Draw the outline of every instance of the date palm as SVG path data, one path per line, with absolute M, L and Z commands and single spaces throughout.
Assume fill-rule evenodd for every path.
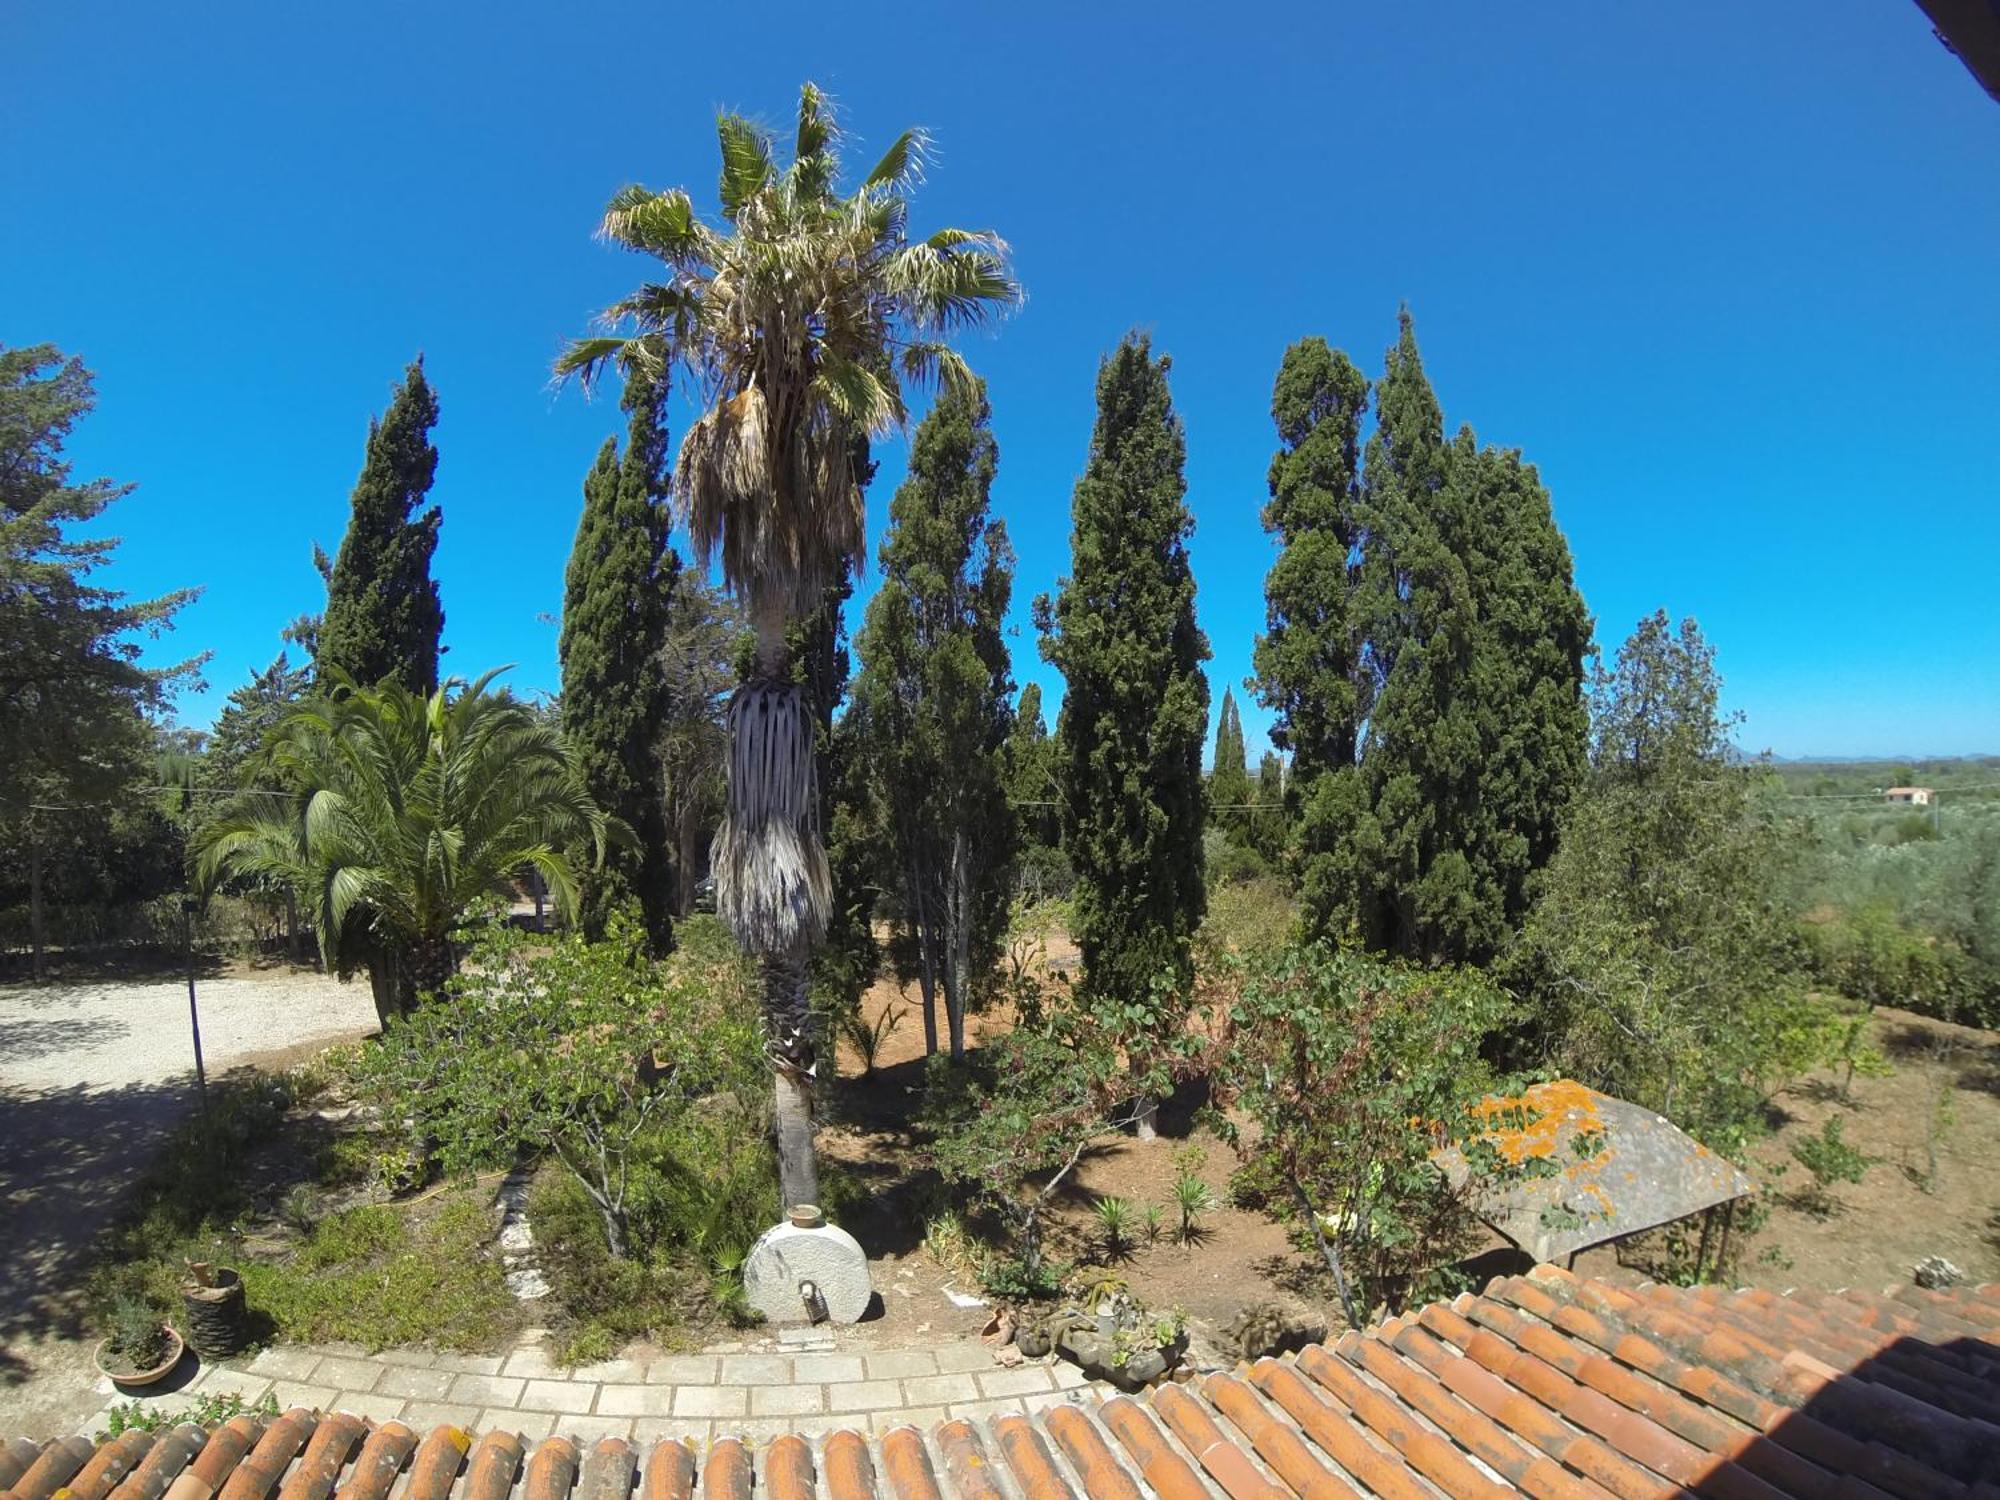
M 765 1041 L 774 1067 L 781 1185 L 787 1204 L 817 1201 L 811 1113 L 816 1054 L 806 990 L 808 952 L 823 931 L 831 892 L 819 827 L 812 705 L 796 680 L 787 626 L 811 613 L 862 558 L 865 514 L 856 461 L 868 438 L 898 430 L 906 420 L 904 385 L 970 385 L 970 373 L 945 338 L 1019 300 L 1002 241 L 990 232 L 948 229 L 912 239 L 906 197 L 923 172 L 926 136 L 906 130 L 850 193 L 838 189 L 840 132 L 828 100 L 810 83 L 801 90 L 791 165 L 776 165 L 771 133 L 732 113 L 719 117 L 721 227 L 701 220 L 687 191 L 626 187 L 610 201 L 599 231 L 604 240 L 657 258 L 665 271 L 604 312 L 605 335 L 575 340 L 557 361 L 556 375 L 592 381 L 613 365 L 630 381 L 687 377 L 701 412 L 681 443 L 674 480 L 676 503 L 703 564 L 719 555 L 724 580 L 743 601 L 756 639 L 754 672 L 731 699 L 727 811 L 713 851 L 719 913 L 763 968 Z
M 294 788 L 292 795 L 250 792 L 196 834 L 192 849 L 195 878 L 204 891 L 228 876 L 260 877 L 294 890 L 314 920 L 324 961 L 344 974 L 367 968 L 380 1019 L 412 1010 L 421 995 L 437 992 L 456 967 L 455 934 L 479 901 L 506 893 L 522 869 L 539 871 L 563 912 L 573 912 L 578 883 L 567 850 L 587 841 L 601 854 L 608 822 L 585 791 L 575 758 L 559 733 L 509 694 L 490 690 L 491 672 L 468 687 L 449 682 L 425 698 L 392 681 L 373 688 L 340 687 L 290 713 L 246 772 L 251 781 Z

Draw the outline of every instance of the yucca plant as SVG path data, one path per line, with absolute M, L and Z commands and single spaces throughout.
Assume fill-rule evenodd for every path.
M 885 1007 L 872 1024 L 863 1017 L 858 1008 L 844 1010 L 839 1014 L 836 1024 L 839 1033 L 854 1049 L 862 1064 L 862 1079 L 871 1077 L 875 1069 L 877 1057 L 906 1015 L 906 1008 L 892 1005 Z
M 795 675 L 788 627 L 817 610 L 862 556 L 865 533 L 860 473 L 869 440 L 900 428 L 906 417 L 904 384 L 972 386 L 969 371 L 944 338 L 1019 300 L 1001 241 L 990 232 L 947 228 L 913 239 L 907 194 L 923 175 L 927 137 L 906 130 L 850 193 L 838 191 L 840 132 L 827 98 L 810 83 L 801 92 L 790 166 L 776 165 L 771 134 L 734 113 L 719 117 L 721 226 L 703 222 L 686 190 L 625 187 L 610 201 L 599 230 L 606 241 L 657 258 L 665 272 L 604 311 L 605 334 L 575 340 L 557 360 L 556 375 L 591 382 L 612 366 L 629 381 L 668 382 L 676 368 L 689 379 L 702 412 L 683 438 L 674 478 L 675 502 L 704 565 L 718 553 L 725 582 L 743 599 L 756 639 L 753 673 L 730 703 L 727 809 L 713 852 L 718 912 L 763 967 L 765 1039 L 774 1068 L 781 1187 L 786 1204 L 817 1202 L 810 1090 L 818 1068 L 807 991 L 807 956 L 824 929 L 831 893 L 820 829 L 812 702 Z
M 1142 1229 L 1149 1245 L 1157 1245 L 1163 1230 L 1164 1207 L 1157 1203 L 1148 1203 L 1143 1210 L 1141 1218 Z
M 1205 1182 L 1191 1170 L 1183 1170 L 1173 1183 L 1173 1198 L 1180 1215 L 1179 1236 L 1183 1244 L 1192 1245 L 1200 1235 L 1199 1218 L 1216 1207 L 1215 1197 Z
M 1105 1196 L 1095 1201 L 1094 1211 L 1104 1238 L 1105 1252 L 1115 1257 L 1123 1254 L 1128 1247 L 1128 1232 L 1131 1215 L 1131 1205 L 1123 1197 Z

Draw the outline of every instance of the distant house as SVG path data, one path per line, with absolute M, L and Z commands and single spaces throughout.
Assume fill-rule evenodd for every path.
M 1928 806 L 1935 796 L 1933 789 L 1926 787 L 1891 787 L 1884 792 L 1885 801 L 1889 803 L 1919 806 Z

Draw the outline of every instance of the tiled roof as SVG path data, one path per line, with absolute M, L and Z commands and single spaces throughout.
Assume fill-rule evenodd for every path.
M 767 1444 L 600 1441 L 587 1450 L 560 1435 L 529 1445 L 513 1434 L 440 1427 L 421 1437 L 403 1424 L 293 1410 L 267 1425 L 242 1416 L 210 1432 L 127 1433 L 96 1447 L 81 1438 L 0 1447 L 0 1500 L 696 1500 L 972 1500 L 1269 1500 L 1370 1495 L 1386 1500 L 1475 1500 L 1519 1492 L 1547 1500 L 1630 1500 L 1697 1495 L 1716 1500 L 1834 1497 L 1851 1500 L 2000 1500 L 2000 1285 L 1937 1294 L 1906 1286 L 1880 1294 L 1615 1287 L 1545 1266 L 1322 1347 L 1091 1406 L 1052 1404 L 1037 1412 L 866 1435 L 782 1436 Z

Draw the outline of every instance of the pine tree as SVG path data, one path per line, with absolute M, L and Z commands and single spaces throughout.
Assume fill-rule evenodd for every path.
M 1526 914 L 1537 874 L 1553 853 L 1557 823 L 1582 774 L 1587 721 L 1580 691 L 1590 628 L 1544 488 L 1517 452 L 1480 447 L 1468 427 L 1449 443 L 1406 310 L 1376 393 L 1377 421 L 1357 484 L 1353 464 L 1365 387 L 1345 357 L 1309 339 L 1288 352 L 1273 404 L 1284 446 L 1273 463 L 1270 523 L 1284 545 L 1266 588 L 1272 627 L 1258 646 L 1259 690 L 1279 714 L 1273 739 L 1291 749 L 1297 814 L 1291 850 L 1308 931 L 1427 961 L 1481 961 L 1494 955 Z
M 1003 631 L 1012 588 L 1013 556 L 1003 524 L 990 516 L 989 491 L 998 461 L 984 395 L 944 391 L 913 437 L 908 476 L 891 500 L 890 525 L 881 547 L 882 585 L 870 602 L 856 647 L 861 661 L 850 714 L 857 719 L 867 774 L 889 844 L 887 863 L 899 917 L 916 955 L 928 1052 L 938 1048 L 937 1001 L 942 996 L 951 1056 L 962 1057 L 971 992 L 997 960 L 1011 880 L 1013 837 L 1001 753 L 1012 726 L 1010 663 Z
M 363 467 L 352 495 L 350 523 L 329 575 L 326 611 L 317 631 L 314 672 L 323 685 L 337 672 L 362 687 L 393 679 L 422 697 L 436 689 L 443 609 L 430 569 L 441 525 L 441 510 L 426 503 L 439 457 L 428 436 L 438 417 L 438 404 L 419 357 L 408 369 L 404 381 L 380 421 L 371 421 Z
M 1242 843 L 1251 818 L 1247 806 L 1253 799 L 1247 764 L 1247 753 L 1240 715 L 1231 689 L 1226 687 L 1218 715 L 1213 765 L 1208 780 L 1208 801 L 1212 823 Z
M 583 509 L 568 565 L 560 642 L 563 727 L 578 755 L 588 790 L 599 807 L 623 822 L 633 837 L 613 847 L 585 883 L 581 903 L 583 930 L 593 939 L 601 935 L 610 913 L 623 904 L 636 903 L 652 950 L 663 953 L 670 945 L 676 893 L 674 831 L 667 826 L 661 744 L 669 713 L 664 651 L 681 562 L 670 544 L 664 386 L 635 379 L 627 384 L 628 438 L 622 460 L 615 439 L 607 439 L 585 481 Z
M 1168 389 L 1169 358 L 1155 358 L 1144 336 L 1129 335 L 1098 371 L 1096 421 L 1088 461 L 1073 494 L 1072 572 L 1035 609 L 1045 655 L 1065 676 L 1066 688 L 1056 736 L 1058 770 L 1064 798 L 1064 845 L 1076 874 L 1074 933 L 1084 961 L 1078 999 L 1138 1041 L 1163 1041 L 1177 1032 L 1192 979 L 1192 937 L 1204 914 L 1202 753 L 1208 710 L 1207 641 L 1194 620 L 1195 587 L 1186 547 L 1194 523 L 1185 503 L 1185 438 Z

